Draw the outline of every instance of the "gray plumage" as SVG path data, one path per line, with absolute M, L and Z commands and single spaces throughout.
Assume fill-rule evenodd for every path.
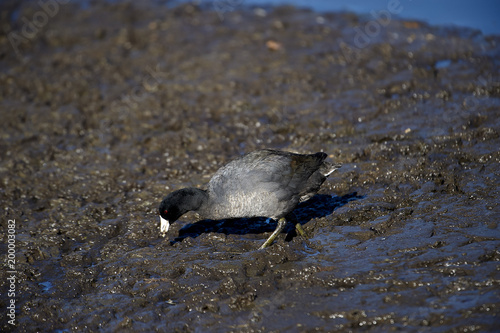
M 326 153 L 318 153 L 310 155 L 303 155 L 267 149 L 255 151 L 232 161 L 217 171 L 209 182 L 207 187 L 208 199 L 207 204 L 200 206 L 199 214 L 210 219 L 220 219 L 238 217 L 254 217 L 263 216 L 272 218 L 277 220 L 292 211 L 299 202 L 304 201 L 316 194 L 327 175 L 338 167 L 324 161 L 326 157 Z

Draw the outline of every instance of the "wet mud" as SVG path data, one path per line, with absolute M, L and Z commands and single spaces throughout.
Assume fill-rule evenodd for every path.
M 500 327 L 499 257 L 500 89 L 499 80 L 500 36 L 483 36 L 477 31 L 392 19 L 387 25 L 348 13 L 319 13 L 291 7 L 257 8 L 240 7 L 223 12 L 191 5 L 168 6 L 142 2 L 118 3 L 61 4 L 43 25 L 38 3 L 4 2 L 1 8 L 0 71 L 1 138 L 0 143 L 1 214 L 3 267 L 0 273 L 2 331 L 105 332 L 330 332 L 335 331 L 492 332 Z M 173 224 L 166 238 L 160 238 L 157 207 L 167 192 L 187 186 L 203 186 L 217 169 L 238 155 L 264 146 L 303 153 L 326 151 L 330 159 L 344 164 L 325 182 L 319 194 L 295 210 L 309 239 L 303 239 L 288 227 L 268 249 L 257 250 L 275 226 L 265 219 L 204 221 L 189 213 Z M 15 235 L 15 263 L 8 264 L 11 229 Z M 6 308 L 15 300 L 15 326 L 8 323 Z M 36 34 L 23 26 L 35 18 L 40 26 Z M 13 273 L 15 297 L 8 296 Z

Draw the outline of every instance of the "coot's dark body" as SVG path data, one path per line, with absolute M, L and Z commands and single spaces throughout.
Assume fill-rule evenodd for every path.
M 287 215 L 296 207 L 298 203 L 306 200 L 316 194 L 328 175 L 340 167 L 340 164 L 332 164 L 325 161 L 327 155 L 321 152 L 306 155 L 268 149 L 255 151 L 234 160 L 218 170 L 209 182 L 206 190 L 191 188 L 183 189 L 170 193 L 162 202 L 159 210 L 161 218 L 161 230 L 164 234 L 168 229 L 168 223 L 177 220 L 180 216 L 188 211 L 195 211 L 205 218 L 215 220 L 229 218 L 258 217 L 269 217 L 278 221 Z

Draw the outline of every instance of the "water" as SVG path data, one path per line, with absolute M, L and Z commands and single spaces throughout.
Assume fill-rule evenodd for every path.
M 324 0 L 221 0 L 209 1 L 205 0 L 202 3 L 211 4 L 232 4 L 233 8 L 239 5 L 272 5 L 291 4 L 300 7 L 307 7 L 319 12 L 336 11 L 351 11 L 360 14 L 369 15 L 373 12 L 379 13 L 380 11 L 387 10 L 391 5 L 398 9 L 398 16 L 405 19 L 409 19 L 420 20 L 435 25 L 453 25 L 473 28 L 481 30 L 483 34 L 500 34 L 500 1 L 491 0 L 473 1 L 461 0 L 457 1 L 449 0 L 436 1 L 430 0 L 340 0 L 336 1 Z

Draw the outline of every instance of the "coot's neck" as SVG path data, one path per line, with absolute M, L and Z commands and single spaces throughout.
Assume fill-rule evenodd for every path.
M 179 202 L 180 210 L 185 212 L 190 211 L 198 211 L 202 209 L 204 205 L 208 202 L 208 195 L 206 191 L 200 189 L 194 188 L 186 188 L 178 191 L 184 199 Z

